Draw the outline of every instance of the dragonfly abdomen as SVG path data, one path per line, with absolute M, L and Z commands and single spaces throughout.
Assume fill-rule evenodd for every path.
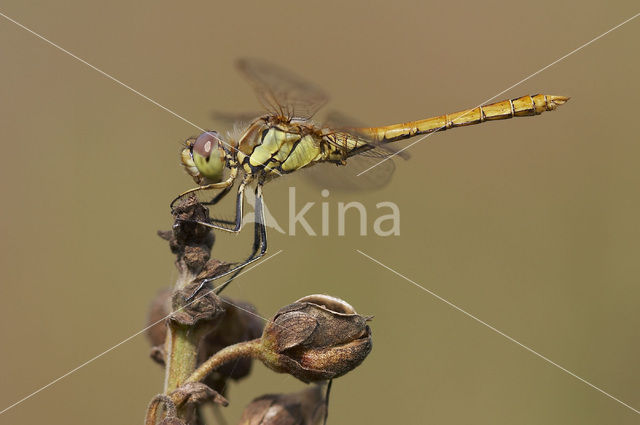
M 538 94 L 533 96 L 528 95 L 470 109 L 421 120 L 387 126 L 357 129 L 362 133 L 381 143 L 397 141 L 420 135 L 448 129 L 481 123 L 485 121 L 507 119 L 515 117 L 539 115 L 543 112 L 553 110 L 567 101 L 569 97 Z

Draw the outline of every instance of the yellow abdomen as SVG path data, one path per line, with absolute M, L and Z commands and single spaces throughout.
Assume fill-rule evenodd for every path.
M 515 117 L 538 115 L 545 111 L 550 111 L 565 103 L 569 97 L 538 94 L 533 96 L 528 95 L 450 114 L 414 121 L 386 126 L 356 129 L 359 133 L 364 134 L 378 142 L 385 143 L 405 139 L 419 135 L 453 128 L 481 123 L 485 121 L 507 119 Z

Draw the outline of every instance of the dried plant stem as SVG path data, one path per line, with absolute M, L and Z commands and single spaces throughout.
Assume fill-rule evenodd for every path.
M 169 394 L 181 386 L 194 371 L 196 369 L 198 344 L 200 337 L 199 332 L 195 332 L 192 327 L 171 322 L 168 328 L 167 337 L 165 344 L 165 351 L 167 354 L 165 374 L 165 380 L 164 393 Z
M 228 346 L 219 351 L 212 356 L 198 367 L 188 378 L 184 383 L 194 382 L 198 382 L 202 380 L 210 373 L 219 367 L 228 362 L 236 359 L 250 357 L 256 357 L 260 355 L 262 346 L 260 338 Z

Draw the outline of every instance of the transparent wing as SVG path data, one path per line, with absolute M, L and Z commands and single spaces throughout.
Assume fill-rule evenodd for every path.
M 258 117 L 264 115 L 264 112 L 257 111 L 253 112 L 244 112 L 232 113 L 220 111 L 212 111 L 211 117 L 216 123 L 225 128 L 232 128 L 237 125 L 246 124 L 251 122 Z
M 382 188 L 391 180 L 396 167 L 392 157 L 397 156 L 404 159 L 408 159 L 408 154 L 400 152 L 389 146 L 382 145 L 366 140 L 363 136 L 359 135 L 355 129 L 363 126 L 350 117 L 336 111 L 330 111 L 324 123 L 324 127 L 333 129 L 327 130 L 348 137 L 356 137 L 368 144 L 364 148 L 352 153 L 347 159 L 345 166 L 328 163 L 322 163 L 305 169 L 303 173 L 310 182 L 322 188 L 347 191 L 370 190 Z
M 389 183 L 395 170 L 395 165 L 393 160 L 389 159 L 377 165 L 379 161 L 372 157 L 362 156 L 358 155 L 347 160 L 346 166 L 329 163 L 321 163 L 298 171 L 310 182 L 321 189 L 329 189 L 341 191 L 356 191 L 380 189 Z
M 310 118 L 327 102 L 328 97 L 323 90 L 286 70 L 265 60 L 255 58 L 245 59 L 237 61 L 237 68 L 252 86 L 259 100 L 268 111 L 282 117 Z
M 361 141 L 367 143 L 367 147 L 353 153 L 352 155 L 367 156 L 377 158 L 385 158 L 391 156 L 397 156 L 406 160 L 410 158 L 409 153 L 388 144 L 381 144 L 373 141 L 368 137 L 358 131 L 359 128 L 366 128 L 363 124 L 357 121 L 353 118 L 339 111 L 330 110 L 325 119 L 324 127 L 333 130 L 333 132 L 347 134 L 353 137 L 357 137 Z

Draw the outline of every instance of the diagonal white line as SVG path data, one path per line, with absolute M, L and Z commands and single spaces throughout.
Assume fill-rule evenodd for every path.
M 204 133 L 211 133 L 175 112 L 140 92 L 123 82 L 67 50 L 17 21 L 6 15 L 0 12 L 0 16 L 1 16 L 37 37 L 48 44 L 70 56 L 94 70 L 109 79 L 148 101 L 153 104 L 197 129 Z M 224 145 L 235 151 L 234 147 L 222 140 L 220 140 Z M 281 175 L 276 169 L 271 169 L 277 174 Z
M 489 324 L 428 289 L 419 284 L 388 266 L 360 250 L 355 250 L 360 254 L 400 277 L 417 287 L 428 293 L 439 300 L 495 332 L 540 358 L 570 375 L 617 402 L 640 415 L 640 411 L 636 409 L 591 383 L 539 353 Z
M 220 301 L 230 305 L 246 313 L 255 317 L 259 318 L 268 323 L 272 321 L 248 309 L 243 308 L 236 304 L 228 300 L 223 298 L 219 298 Z M 277 252 L 263 261 L 261 263 L 283 251 L 281 249 Z M 282 326 L 274 322 L 272 323 L 280 328 L 284 328 Z M 213 291 L 209 291 L 204 295 L 207 295 Z M 217 291 L 217 288 L 212 289 Z M 198 299 L 202 297 L 197 297 Z
M 155 325 L 169 318 L 174 313 L 181 310 L 215 290 L 215 288 L 194 299 L 190 302 L 166 316 L 149 325 L 143 329 L 126 338 L 120 342 L 106 350 L 88 360 L 52 381 L 0 411 L 0 415 L 34 396 L 44 390 L 89 364 L 100 358 L 139 335 L 143 333 Z M 236 276 L 236 278 L 246 273 L 284 251 L 280 250 L 256 264 L 244 270 Z M 264 320 L 267 322 L 271 321 L 255 313 L 251 312 L 233 304 L 229 301 L 220 299 L 223 301 Z
M 624 25 L 634 19 L 640 16 L 640 12 L 631 17 L 603 33 L 578 47 L 535 72 L 529 75 L 523 79 L 505 89 L 476 106 L 466 113 L 461 115 L 453 120 L 454 121 L 461 119 L 474 109 L 484 105 L 499 96 L 521 84 L 554 65 L 570 56 Z M 403 148 L 396 151 L 391 155 L 385 158 L 363 171 L 357 174 L 358 177 L 406 150 L 429 137 L 445 127 L 445 125 L 421 137 Z

